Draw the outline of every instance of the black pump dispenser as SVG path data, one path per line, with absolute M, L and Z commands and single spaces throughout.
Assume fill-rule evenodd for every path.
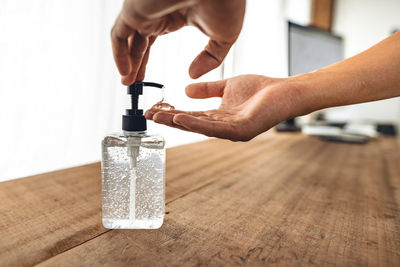
M 143 86 L 149 86 L 159 88 L 165 87 L 161 84 L 150 82 L 136 82 L 129 86 L 128 85 L 127 93 L 131 95 L 131 109 L 126 109 L 126 115 L 123 115 L 122 122 L 122 129 L 125 131 L 147 131 L 147 125 L 146 120 L 143 114 L 143 110 L 139 109 L 138 110 L 139 95 L 143 95 Z

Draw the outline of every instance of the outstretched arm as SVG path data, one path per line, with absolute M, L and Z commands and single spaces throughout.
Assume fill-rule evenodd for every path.
M 314 72 L 297 76 L 292 79 L 292 83 L 294 87 L 298 87 L 299 96 L 304 103 L 302 107 L 294 113 L 301 115 L 324 108 L 338 106 L 360 103 L 390 98 L 400 96 L 400 31 L 399 31 L 367 50 L 355 56 Z
M 246 141 L 269 129 L 281 121 L 294 117 L 304 115 L 317 110 L 330 107 L 360 103 L 400 96 L 400 31 L 369 49 L 355 56 L 314 72 L 283 79 L 275 79 L 262 76 L 252 75 L 239 76 L 222 81 L 192 84 L 186 88 L 186 92 L 189 97 L 196 98 L 221 97 L 223 102 L 218 109 L 200 112 L 168 111 L 150 110 L 145 114 L 147 118 L 172 127 L 216 137 L 229 139 L 235 141 Z

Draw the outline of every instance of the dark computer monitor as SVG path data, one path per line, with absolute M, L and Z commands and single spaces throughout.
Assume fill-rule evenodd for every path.
M 288 60 L 289 76 L 291 76 L 314 71 L 321 68 L 337 62 L 343 59 L 343 42 L 342 38 L 331 33 L 311 27 L 307 27 L 289 22 L 288 25 Z

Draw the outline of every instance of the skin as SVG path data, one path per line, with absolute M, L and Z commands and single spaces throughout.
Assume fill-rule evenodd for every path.
M 149 56 L 151 46 L 154 42 L 157 36 L 172 32 L 188 25 L 195 26 L 210 38 L 209 43 L 193 61 L 189 69 L 189 73 L 192 78 L 197 78 L 220 65 L 239 35 L 242 26 L 245 8 L 245 0 L 161 0 L 126 0 L 111 32 L 111 36 L 114 58 L 118 69 L 122 77 L 123 85 L 129 85 L 136 81 L 144 80 L 145 69 Z
M 186 112 L 178 110 L 168 111 L 162 111 L 155 109 L 148 110 L 145 115 L 147 119 L 151 119 L 156 122 L 184 130 L 205 134 L 205 135 L 228 139 L 235 141 L 248 141 L 253 137 L 267 130 L 284 119 L 284 117 L 278 116 L 279 110 L 285 102 L 289 105 L 288 98 L 282 95 L 276 94 L 275 87 L 280 85 L 283 79 L 274 79 L 256 75 L 245 75 L 221 81 L 200 83 L 189 85 L 186 89 L 186 94 L 192 98 L 222 97 L 222 103 L 218 109 L 201 112 Z
M 235 141 L 247 141 L 266 131 L 281 121 L 294 117 L 304 115 L 323 108 L 367 102 L 400 96 L 400 31 L 369 49 L 353 57 L 314 72 L 287 78 L 279 79 L 256 75 L 244 75 L 220 81 L 191 84 L 186 89 L 187 96 L 194 98 L 222 97 L 222 103 L 218 109 L 206 111 L 189 112 L 176 110 L 170 111 L 155 109 L 148 110 L 145 114 L 146 118 L 165 125 L 214 137 L 223 138 Z M 218 66 L 222 61 L 240 31 L 244 8 L 243 1 L 228 0 L 214 1 L 210 0 L 188 1 L 169 0 L 165 1 L 141 0 L 126 2 L 113 30 L 113 46 L 115 59 L 122 76 L 123 83 L 127 85 L 144 77 L 144 69 L 147 62 L 149 48 L 156 35 L 169 32 L 159 25 L 170 25 L 167 23 L 159 24 L 160 19 L 166 16 L 169 18 L 182 16 L 186 24 L 171 23 L 171 28 L 165 27 L 166 29 L 175 30 L 187 24 L 197 26 L 211 38 L 208 45 L 193 62 L 189 71 L 190 75 L 195 78 Z M 223 18 L 217 16 L 223 9 L 233 13 L 237 7 L 240 11 L 238 19 L 225 23 L 231 16 Z M 148 41 L 135 42 L 136 36 L 147 36 Z M 130 31 L 126 30 L 126 26 L 119 25 L 121 20 L 130 27 Z M 218 48 L 209 43 L 218 42 Z M 138 62 L 137 53 L 143 56 Z M 208 18 L 208 14 L 215 15 Z M 218 9 L 216 13 L 211 12 Z

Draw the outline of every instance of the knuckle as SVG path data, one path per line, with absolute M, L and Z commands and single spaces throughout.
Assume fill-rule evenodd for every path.
M 111 30 L 110 32 L 111 40 L 116 42 L 120 40 L 123 40 L 124 39 L 123 36 L 121 36 L 119 29 L 118 30 L 117 26 L 114 26 Z

